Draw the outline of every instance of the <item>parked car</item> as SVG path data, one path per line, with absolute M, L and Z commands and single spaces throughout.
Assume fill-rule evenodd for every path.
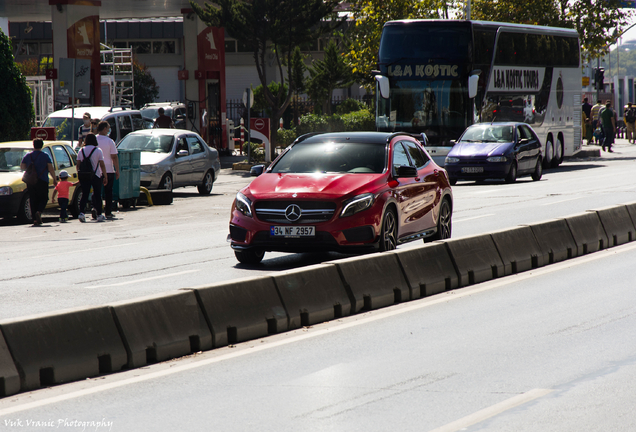
M 30 197 L 26 185 L 22 180 L 23 172 L 20 167 L 22 159 L 25 155 L 33 150 L 33 141 L 10 142 L 0 143 L 0 217 L 10 217 L 17 216 L 21 222 L 33 222 L 30 204 Z M 45 141 L 42 151 L 48 154 L 52 161 L 57 177 L 62 169 L 69 173 L 69 181 L 74 182 L 78 181 L 77 172 L 77 155 L 68 142 Z M 81 187 L 71 187 L 69 208 L 72 215 L 77 218 L 79 212 L 79 203 L 81 199 Z M 49 177 L 49 200 L 46 208 L 57 208 L 59 204 L 50 202 L 54 191 L 53 180 Z
M 533 180 L 537 181 L 541 179 L 543 171 L 542 164 L 542 147 L 539 139 L 531 127 L 524 123 L 512 122 L 477 123 L 467 128 L 448 154 L 445 160 L 445 167 L 450 177 L 451 185 L 455 185 L 458 180 L 470 180 L 503 179 L 509 183 L 515 182 L 518 177 L 531 175 Z
M 63 140 L 74 141 L 75 146 L 78 139 L 78 130 L 83 124 L 83 115 L 87 112 L 90 114 L 92 119 L 97 119 L 107 121 L 110 126 L 110 132 L 109 136 L 117 143 L 129 133 L 134 131 L 148 128 L 148 124 L 144 122 L 140 111 L 119 107 L 103 107 L 75 107 L 74 112 L 70 109 L 65 109 L 53 112 L 44 120 L 43 127 L 56 127 L 56 140 Z M 74 120 L 71 122 L 72 115 Z
M 178 187 L 197 186 L 199 193 L 203 195 L 210 194 L 214 182 L 218 176 L 220 169 L 220 162 L 217 150 L 209 147 L 197 133 L 178 129 L 164 129 L 158 128 L 131 132 L 118 145 L 118 149 L 141 150 L 140 185 L 149 189 L 162 189 L 171 190 Z
M 164 109 L 164 114 L 172 119 L 176 128 L 182 129 L 186 129 L 186 108 L 184 104 L 179 102 L 160 102 L 156 103 L 150 103 L 143 106 L 140 110 L 141 113 L 144 118 L 150 119 L 154 122 L 159 115 L 158 111 L 159 107 Z
M 446 171 L 434 162 L 415 136 L 401 133 L 361 132 L 341 133 L 310 134 L 300 137 L 281 154 L 265 171 L 237 194 L 231 210 L 230 231 L 231 245 L 239 262 L 253 264 L 260 262 L 266 251 L 295 252 L 334 251 L 348 252 L 383 251 L 395 249 L 398 244 L 418 239 L 431 240 L 451 237 L 452 193 Z

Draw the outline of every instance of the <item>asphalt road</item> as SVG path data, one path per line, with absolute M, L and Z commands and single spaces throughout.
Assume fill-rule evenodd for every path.
M 279 335 L 222 348 L 139 369 L 0 399 L 0 431 L 67 430 L 105 431 L 339 431 L 498 431 L 531 432 L 628 431 L 636 429 L 636 395 L 636 292 L 631 274 L 636 256 L 636 242 L 506 278 Z
M 244 173 L 224 169 L 210 196 L 200 197 L 194 188 L 176 189 L 174 203 L 169 206 L 142 207 L 118 211 L 116 220 L 101 223 L 91 222 L 81 225 L 76 219 L 66 224 L 57 223 L 54 213 L 44 219 L 44 227 L 33 227 L 6 220 L 0 221 L 0 319 L 23 316 L 81 306 L 103 304 L 188 287 L 207 285 L 220 281 L 270 273 L 343 257 L 338 254 L 294 254 L 268 253 L 261 265 L 251 267 L 239 264 L 226 241 L 231 203 L 237 191 L 252 179 Z M 546 171 L 541 182 L 533 182 L 526 177 L 514 184 L 490 183 L 480 184 L 461 182 L 453 188 L 455 204 L 453 222 L 453 238 L 486 232 L 557 217 L 563 217 L 590 209 L 636 201 L 636 186 L 634 179 L 636 148 L 623 141 L 613 154 L 603 153 L 602 157 L 585 160 L 569 160 L 558 169 Z M 419 246 L 421 241 L 399 246 L 405 248 Z

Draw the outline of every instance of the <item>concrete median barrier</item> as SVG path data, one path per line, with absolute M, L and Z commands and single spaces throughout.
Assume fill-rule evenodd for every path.
M 121 370 L 127 363 L 126 351 L 110 310 L 107 306 L 74 309 L 27 317 L 0 321 L 0 327 L 20 375 L 21 390 L 25 391 L 86 378 Z
M 537 241 L 544 259 L 544 264 L 550 264 L 566 260 L 578 256 L 577 246 L 567 223 L 565 219 L 557 219 L 529 225 Z
M 311 325 L 350 315 L 351 311 L 351 301 L 346 290 L 336 267 L 330 264 L 319 264 L 279 273 L 272 276 L 278 289 L 289 318 L 289 330 Z
M 589 210 L 597 213 L 607 235 L 608 241 L 608 247 L 618 246 L 632 241 L 634 238 L 634 225 L 627 208 L 625 205 L 621 205 L 594 210 Z
M 265 276 L 224 282 L 210 286 L 193 288 L 202 307 L 204 315 L 212 330 L 213 346 L 218 347 L 258 338 L 273 334 L 284 332 L 288 330 L 288 317 L 281 300 L 272 277 Z
M 128 368 L 135 368 L 204 350 L 212 349 L 212 335 L 194 292 L 183 290 L 118 302 L 110 304 L 117 324 L 121 332 L 128 356 Z
M 586 212 L 570 216 L 565 219 L 577 246 L 577 256 L 599 251 L 608 247 L 608 238 L 597 213 L 595 212 Z
M 448 249 L 457 269 L 459 278 L 459 287 L 462 287 L 490 280 L 504 275 L 504 265 L 498 251 L 490 234 L 483 234 L 474 236 L 448 240 L 444 242 Z
M 0 331 L 0 398 L 18 393 L 20 390 L 20 378 L 12 357 L 7 346 L 4 337 Z
M 631 218 L 633 224 L 635 228 L 636 226 L 636 203 L 629 203 L 625 205 Z
M 417 248 L 401 250 L 390 252 L 397 256 L 411 289 L 413 299 L 421 298 L 457 288 L 459 285 L 459 278 L 457 272 L 444 243 L 440 242 L 435 242 Z
M 376 253 L 367 255 L 328 262 L 337 266 L 339 272 L 352 298 L 352 314 L 364 310 L 370 310 L 388 306 L 412 299 L 408 283 L 401 269 L 396 254 Z
M 544 265 L 544 257 L 538 244 L 530 227 L 526 226 L 521 226 L 491 233 L 491 234 L 504 265 L 504 275 L 514 274 L 540 267 Z

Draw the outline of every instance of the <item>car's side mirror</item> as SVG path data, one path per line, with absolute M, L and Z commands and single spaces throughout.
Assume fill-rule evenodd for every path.
M 264 171 L 266 167 L 262 164 L 258 164 L 260 165 L 255 165 L 250 168 L 250 175 L 253 176 L 260 176 Z
M 468 92 L 469 98 L 473 99 L 472 98 L 476 97 L 478 89 L 479 76 L 481 72 L 481 70 L 473 70 L 470 75 L 468 81 Z
M 449 141 L 451 145 L 452 146 L 453 146 L 457 144 L 457 141 L 455 140 L 451 140 Z
M 187 150 L 179 150 L 176 155 L 178 157 L 188 156 L 189 154 Z
M 529 143 L 530 141 L 530 140 L 526 138 L 523 138 L 519 140 L 519 145 L 525 145 Z
M 416 168 L 412 166 L 406 166 L 402 165 L 397 167 L 397 177 L 399 178 L 410 177 L 412 178 L 417 177 L 417 168 Z

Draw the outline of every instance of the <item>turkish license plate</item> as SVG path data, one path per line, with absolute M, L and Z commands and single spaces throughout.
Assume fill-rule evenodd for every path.
M 270 235 L 274 237 L 315 237 L 315 226 L 270 226 Z
M 484 169 L 483 167 L 464 167 L 460 169 L 462 173 L 470 174 L 477 173 L 483 173 Z

